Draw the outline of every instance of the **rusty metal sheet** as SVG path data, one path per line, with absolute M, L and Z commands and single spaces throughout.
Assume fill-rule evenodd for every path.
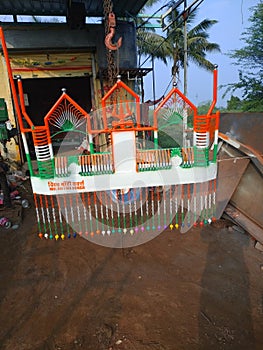
M 218 200 L 217 217 L 219 218 L 224 212 L 231 217 L 234 221 L 245 229 L 256 239 L 263 244 L 263 159 L 262 155 L 263 151 L 263 140 L 262 136 L 263 122 L 263 117 L 262 113 L 221 113 L 219 138 L 223 140 L 222 148 L 219 153 L 218 192 Z
M 251 162 L 243 174 L 241 179 L 232 196 L 230 202 L 232 204 L 241 211 L 263 229 L 263 177 Z
M 220 132 L 224 133 L 236 139 L 241 142 L 250 146 L 254 148 L 259 152 L 263 152 L 263 140 L 262 136 L 263 124 L 263 113 L 221 113 L 220 118 Z
M 247 155 L 257 168 L 257 169 L 263 176 L 263 158 L 260 152 L 259 152 L 251 146 L 243 143 L 227 135 L 220 132 L 218 137 L 228 144 L 236 148 L 237 150 L 245 155 Z
M 236 157 L 234 156 L 239 154 L 233 148 L 229 146 L 228 148 L 234 157 L 232 158 L 223 150 L 220 151 L 220 157 L 218 163 L 217 189 L 217 202 L 216 217 L 219 218 L 221 217 L 228 203 L 240 181 L 240 180 L 246 169 L 250 161 L 249 159 Z
M 253 237 L 262 244 L 263 244 L 263 228 L 258 225 L 252 220 L 239 210 L 230 204 L 228 204 L 225 211 L 228 216 L 235 222 L 247 231 Z

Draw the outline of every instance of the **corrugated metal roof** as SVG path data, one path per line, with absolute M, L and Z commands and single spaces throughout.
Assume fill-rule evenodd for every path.
M 103 0 L 56 0 L 0 0 L 0 15 L 12 15 L 57 16 L 67 16 L 70 6 L 77 4 L 77 6 L 84 8 L 87 17 L 99 17 L 103 16 Z M 113 0 L 113 11 L 117 17 L 124 17 L 129 14 L 133 16 L 137 15 L 141 9 L 145 4 L 148 0 L 131 0 L 127 1 L 121 0 Z

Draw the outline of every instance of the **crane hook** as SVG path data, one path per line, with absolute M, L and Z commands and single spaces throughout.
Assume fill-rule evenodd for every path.
M 116 44 L 112 43 L 112 39 L 115 34 L 115 30 L 116 26 L 115 16 L 113 12 L 110 12 L 108 16 L 109 30 L 109 34 L 106 35 L 105 39 L 105 43 L 106 47 L 110 50 L 116 50 L 120 48 L 122 44 L 122 37 L 119 38 Z

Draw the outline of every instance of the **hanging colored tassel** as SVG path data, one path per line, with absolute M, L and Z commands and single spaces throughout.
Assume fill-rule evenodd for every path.
M 55 236 L 55 240 L 58 240 L 60 236 L 59 236 L 57 228 L 56 220 L 56 216 L 54 202 L 53 197 L 51 194 L 50 198 L 52 210 L 52 214 L 54 227 L 55 234 L 54 238 Z
M 145 205 L 146 203 L 146 211 L 145 209 L 146 213 L 146 230 L 148 231 L 150 230 L 149 221 L 149 204 L 148 200 L 149 196 L 148 193 L 149 195 L 149 191 L 147 191 L 146 196 Z
M 132 207 L 131 192 L 133 190 L 129 190 L 128 197 L 129 204 L 128 202 L 129 210 L 129 222 L 130 220 L 129 225 L 130 233 L 132 236 L 134 232 L 133 227 L 133 222 L 132 211 Z M 136 202 L 136 197 L 135 200 Z
M 111 232 L 114 233 L 115 233 L 115 227 L 114 214 L 113 205 L 111 191 L 109 195 L 110 199 L 110 204 L 111 220 L 111 224 L 112 228 Z
M 88 193 L 88 210 L 89 214 L 90 230 L 90 236 L 93 237 L 94 235 L 93 225 L 93 221 L 91 206 L 91 195 L 92 194 Z
M 36 193 L 33 193 L 33 194 L 35 205 L 36 212 L 37 222 L 39 232 L 38 235 L 41 238 L 43 238 L 43 234 L 42 232 L 40 218 L 38 204 L 37 197 Z
M 166 191 L 164 187 L 163 190 L 163 228 L 166 229 L 167 227 L 166 209 Z
M 123 225 L 123 233 L 125 234 L 127 233 L 126 220 L 125 205 L 124 190 L 121 190 L 121 195 L 120 195 L 122 202 L 122 209 Z
M 181 222 L 182 220 L 181 226 L 184 227 L 184 184 L 182 184 L 181 187 Z
M 179 185 L 176 185 L 175 188 L 175 228 L 178 229 L 179 227 L 179 210 L 178 206 L 179 208 L 178 199 L 178 189 Z
M 51 225 L 50 215 L 49 210 L 49 206 L 48 202 L 47 195 L 44 195 L 45 200 L 46 212 L 48 222 L 49 230 L 50 233 L 49 236 L 50 239 L 53 239 L 53 237 Z
M 72 198 L 72 194 L 69 195 L 70 207 L 71 218 L 72 226 L 73 230 L 74 228 L 73 234 L 73 238 L 76 238 L 76 234 L 77 235 L 75 231 L 75 222 L 74 207 Z
M 67 202 L 66 196 L 64 194 L 63 199 L 64 204 L 65 218 L 66 222 L 67 236 L 69 238 L 71 237 L 69 223 L 68 211 Z
M 189 184 L 187 184 L 187 226 L 190 227 L 191 225 L 191 211 L 190 207 L 191 191 L 191 185 Z
M 99 225 L 98 209 L 97 202 L 97 193 L 95 192 L 93 192 L 93 199 L 95 211 L 96 228 L 96 234 L 100 234 Z
M 106 231 L 107 235 L 110 235 L 111 233 L 110 227 L 111 227 L 109 220 L 109 212 L 108 199 L 106 191 L 104 191 L 104 200 L 105 208 L 106 220 L 106 224 L 107 228 Z
M 121 233 L 122 232 L 121 227 L 120 211 L 119 200 L 118 195 L 117 197 L 117 215 L 118 229 L 118 233 Z
M 100 190 L 99 194 L 100 206 L 101 222 L 102 226 L 101 231 L 102 235 L 104 236 L 106 232 L 105 230 L 104 221 L 104 214 L 102 200 L 102 195 Z
M 216 182 L 217 180 L 215 179 L 211 181 L 213 181 L 213 203 L 212 205 L 213 209 L 212 214 L 213 212 L 212 217 L 212 221 L 215 221 L 216 219 Z
M 170 230 L 173 230 L 174 227 L 173 222 L 173 187 L 171 184 L 169 192 L 170 195 L 169 202 L 170 219 L 169 221 L 170 223 L 169 228 L 170 226 Z
M 85 226 L 85 235 L 88 236 L 88 227 L 87 212 L 85 200 L 84 194 L 82 191 L 81 195 L 82 203 L 83 211 L 83 215 Z M 91 222 L 90 225 L 92 224 Z
M 65 238 L 64 230 L 63 226 L 63 222 L 61 210 L 60 203 L 60 199 L 58 199 L 58 208 L 59 220 L 60 224 L 61 236 L 60 236 L 63 241 Z
M 76 206 L 77 210 L 78 226 L 78 233 L 81 237 L 82 235 L 82 227 L 81 218 L 79 204 L 79 195 L 77 192 L 76 197 Z
M 152 230 L 155 230 L 155 217 L 154 202 L 154 188 L 152 188 L 151 191 L 151 209 L 152 225 Z
M 143 208 L 142 192 L 142 188 L 139 189 L 140 193 L 140 204 L 141 220 L 141 231 L 144 231 L 143 220 L 144 217 Z
M 196 228 L 197 224 L 197 204 L 196 189 L 197 184 L 195 182 L 193 185 L 193 204 L 194 220 L 194 225 Z
M 160 198 L 159 187 L 157 190 L 157 209 L 158 225 L 158 230 L 161 230 L 162 226 L 161 228 L 161 221 L 160 206 Z
M 203 187 L 202 183 L 199 184 L 200 192 L 200 226 L 203 226 L 204 224 L 204 204 L 203 191 Z
M 138 224 L 137 209 L 137 191 L 135 187 L 134 192 L 134 198 L 135 196 L 134 205 L 134 213 L 135 229 L 134 228 L 135 232 L 138 232 Z
M 43 224 L 44 232 L 44 236 L 47 240 L 48 238 L 47 228 L 46 226 L 45 213 L 43 203 L 42 195 L 40 194 L 39 198 L 40 198 L 41 211 Z

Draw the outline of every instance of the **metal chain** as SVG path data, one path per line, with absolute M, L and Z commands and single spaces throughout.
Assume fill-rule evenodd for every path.
M 112 0 L 104 0 L 103 3 L 103 8 L 105 20 L 105 34 L 107 35 L 109 31 L 109 27 L 108 18 L 109 13 L 112 12 L 113 8 L 113 5 Z
M 116 65 L 114 54 L 115 53 L 107 48 L 106 47 L 107 53 L 107 70 L 108 80 L 110 87 L 113 86 L 114 82 L 118 73 L 118 69 Z M 109 15 L 113 10 L 113 5 L 112 0 L 104 0 L 103 3 L 103 7 L 105 22 L 104 21 L 105 31 L 105 37 L 109 32 L 109 23 L 108 19 Z

